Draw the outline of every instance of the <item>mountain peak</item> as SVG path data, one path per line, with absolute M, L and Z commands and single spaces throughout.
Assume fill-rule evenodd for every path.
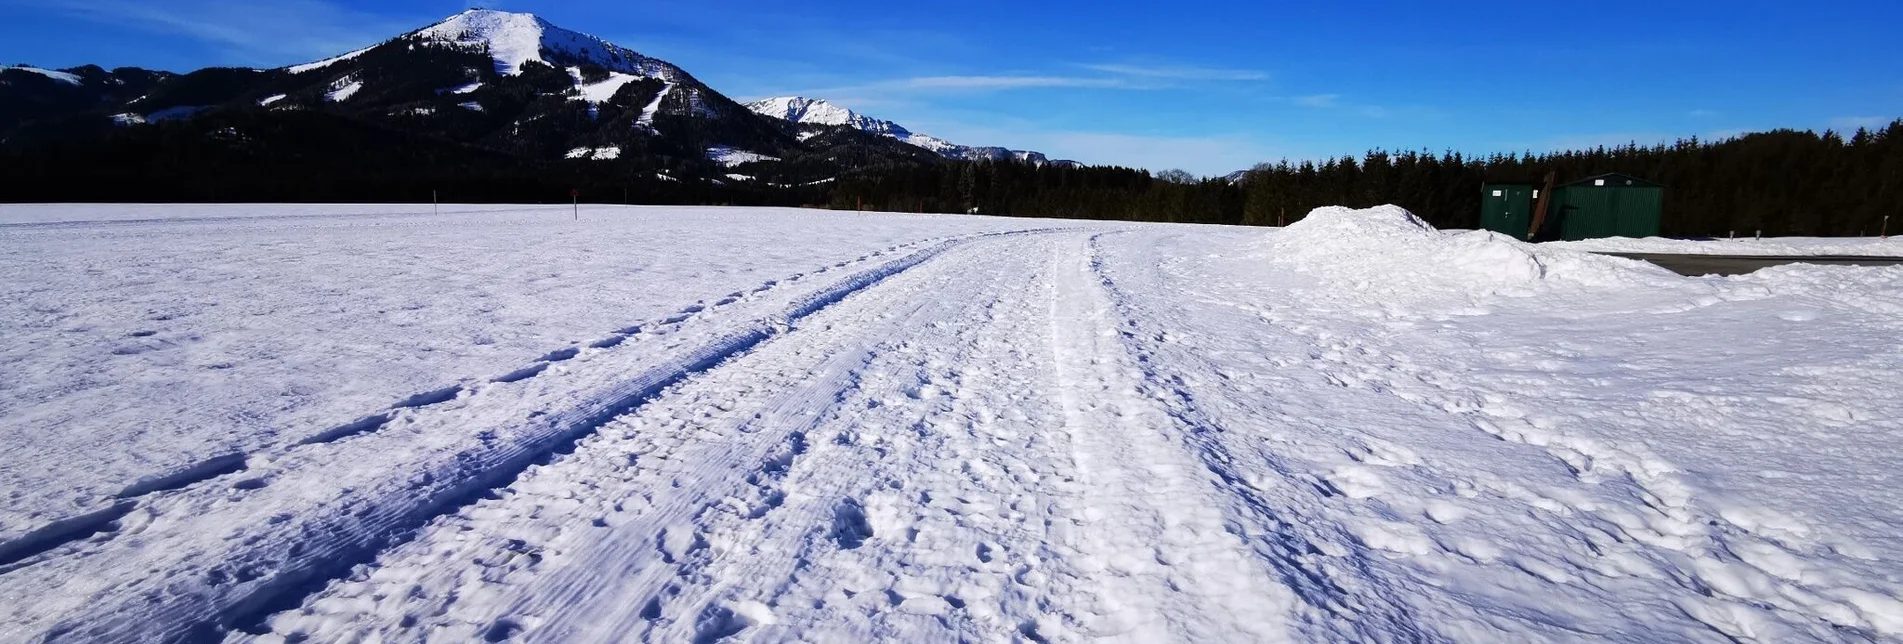
M 896 123 L 867 116 L 822 99 L 793 96 L 785 96 L 765 99 L 749 103 L 746 107 L 756 113 L 802 125 L 833 126 L 846 126 L 873 134 L 892 138 L 933 152 L 947 158 L 966 160 L 1004 160 L 1009 159 L 1040 164 L 1049 162 L 1044 154 L 1035 152 L 1017 151 L 996 147 L 977 147 L 954 144 L 930 135 L 915 133 Z
M 355 58 L 384 45 L 405 42 L 485 51 L 494 59 L 496 73 L 509 76 L 519 75 L 526 63 L 537 62 L 560 68 L 584 64 L 591 64 L 635 76 L 660 78 L 673 82 L 683 75 L 678 68 L 593 36 L 561 28 L 533 14 L 484 9 L 470 9 L 418 30 L 381 44 L 322 61 L 286 68 L 294 74 L 321 69 Z
M 470 9 L 405 37 L 435 43 L 485 48 L 495 60 L 497 72 L 507 75 L 518 75 L 523 65 L 531 61 L 556 64 L 544 58 L 545 53 L 611 66 L 608 62 L 630 58 L 645 59 L 637 54 L 594 37 L 560 28 L 533 14 L 508 12 L 489 9 Z
M 485 46 L 496 62 L 498 72 L 507 75 L 519 74 L 522 65 L 532 60 L 540 60 L 543 39 L 547 33 L 555 29 L 553 25 L 531 14 L 522 14 L 483 9 L 472 9 L 414 33 L 410 37 L 428 41 Z
M 888 134 L 901 139 L 911 133 L 896 124 L 863 115 L 825 100 L 796 96 L 785 96 L 765 99 L 748 104 L 749 109 L 760 114 L 800 124 L 836 126 L 847 126 L 880 134 Z

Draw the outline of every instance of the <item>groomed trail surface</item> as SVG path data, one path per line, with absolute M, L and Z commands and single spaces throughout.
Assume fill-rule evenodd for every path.
M 0 555 L 0 641 L 144 642 L 1295 641 L 1889 641 L 1903 636 L 1903 501 L 1890 483 L 1903 413 L 1903 268 L 1783 267 L 1740 278 L 1682 278 L 1643 264 L 1430 229 L 1397 209 L 1322 211 L 1284 231 L 964 218 L 758 212 L 760 253 L 780 242 L 826 258 L 815 266 L 702 257 L 705 267 L 758 265 L 737 277 L 658 290 L 650 315 L 471 374 L 447 371 L 476 362 L 432 361 L 440 386 L 407 388 L 313 424 L 266 413 L 273 435 L 197 438 L 224 448 L 111 485 L 89 479 L 140 472 L 111 457 L 61 490 L 17 489 Z M 321 212 L 279 220 L 242 216 L 192 224 L 72 217 L 94 227 L 232 226 L 340 247 Z M 531 233 L 554 224 L 516 213 L 461 241 Z M 39 220 L 19 230 L 56 263 L 63 230 Z M 678 211 L 716 236 L 743 214 Z M 384 212 L 363 217 L 429 228 L 446 220 Z M 571 226 L 594 238 L 624 234 L 614 223 Z M 859 234 L 813 231 L 858 223 Z

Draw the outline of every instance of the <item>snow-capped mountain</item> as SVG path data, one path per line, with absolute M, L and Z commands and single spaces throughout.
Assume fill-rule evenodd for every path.
M 889 138 L 929 150 L 947 158 L 959 160 L 1013 160 L 1041 164 L 1050 162 L 1043 153 L 1011 150 L 1001 147 L 984 147 L 959 145 L 928 135 L 914 132 L 896 123 L 864 115 L 822 99 L 789 96 L 769 98 L 747 104 L 747 108 L 759 114 L 805 126 L 847 127 Z
M 799 124 L 835 126 L 847 126 L 864 131 L 897 137 L 910 136 L 910 132 L 895 123 L 866 116 L 824 100 L 799 97 L 775 97 L 747 104 L 748 108 L 756 113 Z
M 470 66 L 461 69 L 462 82 L 451 88 L 437 88 L 436 94 L 474 94 L 491 81 L 529 78 L 556 70 L 568 76 L 568 86 L 556 92 L 572 101 L 584 103 L 591 118 L 600 118 L 600 105 L 616 103 L 627 87 L 638 86 L 641 101 L 623 105 L 639 109 L 638 128 L 653 131 L 655 118 L 664 114 L 718 118 L 737 112 L 738 106 L 676 66 L 592 36 L 560 28 L 532 14 L 474 9 L 376 46 L 321 61 L 283 68 L 283 72 L 298 76 L 323 75 L 336 77 L 338 87 L 366 81 L 360 68 L 381 51 L 389 58 L 416 58 L 447 54 L 485 55 L 494 67 L 490 71 Z M 540 89 L 558 89 L 549 79 L 529 79 Z M 392 50 L 409 56 L 391 56 Z
M 431 46 L 467 50 L 488 55 L 494 62 L 497 74 L 519 77 L 527 64 L 533 62 L 559 68 L 583 64 L 593 64 L 622 73 L 676 80 L 685 75 L 679 68 L 591 36 L 560 28 L 534 15 L 482 9 L 471 9 L 433 25 L 414 31 L 378 45 L 316 62 L 286 67 L 285 71 L 296 74 L 320 70 L 360 58 L 368 53 L 394 44 Z
M 815 185 L 861 168 L 936 163 L 943 159 L 1013 159 L 1046 164 L 1043 154 L 956 145 L 819 101 L 786 100 L 772 119 L 730 99 L 676 65 L 527 14 L 475 8 L 366 48 L 317 61 L 272 69 L 208 68 L 180 75 L 135 69 L 0 67 L 0 146 L 42 145 L 49 155 L 75 141 L 148 150 L 161 146 L 191 146 L 195 154 L 250 168 L 260 159 L 297 159 L 322 167 L 377 149 L 396 168 L 422 161 L 441 165 L 575 164 L 622 170 L 627 176 L 720 179 L 739 166 L 766 185 Z

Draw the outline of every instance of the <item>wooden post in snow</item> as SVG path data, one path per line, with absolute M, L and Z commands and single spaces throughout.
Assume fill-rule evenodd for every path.
M 1531 226 L 1526 236 L 1526 241 L 1534 241 L 1538 233 L 1542 228 L 1548 212 L 1548 206 L 1556 181 L 1557 171 L 1550 171 L 1545 179 L 1544 188 L 1539 194 L 1534 218 Z

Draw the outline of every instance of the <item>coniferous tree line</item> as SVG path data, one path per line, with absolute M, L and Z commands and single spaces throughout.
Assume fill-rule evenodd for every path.
M 1314 208 L 1332 205 L 1361 207 L 1390 204 L 1404 206 L 1440 228 L 1476 228 L 1484 182 L 1540 184 L 1550 170 L 1563 183 L 1615 171 L 1666 185 L 1664 234 L 1674 236 L 1777 235 L 1854 236 L 1877 235 L 1884 215 L 1894 216 L 1892 233 L 1903 232 L 1903 119 L 1882 128 L 1848 135 L 1781 130 L 1711 142 L 1688 138 L 1668 145 L 1608 147 L 1543 154 L 1498 154 L 1482 157 L 1445 153 L 1373 151 L 1359 157 L 1260 165 L 1233 182 L 1228 178 L 1195 180 L 1176 172 L 1155 174 L 1123 168 L 1041 166 L 988 162 L 940 164 L 861 174 L 841 181 L 831 194 L 833 207 L 932 212 L 975 212 L 1000 215 L 1270 226 L 1293 222 Z
M 1316 207 L 1400 204 L 1443 229 L 1476 227 L 1484 182 L 1540 183 L 1550 170 L 1563 182 L 1614 171 L 1665 184 L 1664 234 L 1675 236 L 1776 235 L 1860 236 L 1878 234 L 1884 215 L 1893 217 L 1890 233 L 1903 233 L 1903 121 L 1849 135 L 1781 130 L 1713 142 L 1688 139 L 1665 145 L 1471 157 L 1456 153 L 1374 151 L 1358 157 L 1262 165 L 1237 178 L 1198 179 L 1185 173 L 1003 161 L 952 162 L 921 152 L 911 159 L 882 153 L 849 158 L 849 151 L 877 147 L 844 139 L 827 154 L 732 169 L 718 168 L 693 151 L 631 150 L 617 161 L 537 161 L 502 150 L 455 144 L 435 136 L 314 111 L 279 113 L 234 111 L 140 128 L 118 128 L 105 138 L 52 138 L 40 144 L 0 146 L 7 181 L 0 181 L 0 201 L 427 202 L 434 193 L 445 201 L 540 203 L 567 201 L 570 189 L 581 189 L 583 202 L 654 204 L 815 205 L 849 209 L 1268 226 L 1294 222 Z M 735 171 L 759 177 L 739 181 Z

